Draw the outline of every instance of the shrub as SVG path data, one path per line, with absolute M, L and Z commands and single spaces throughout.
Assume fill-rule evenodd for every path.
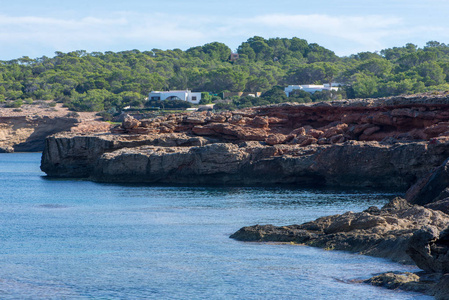
M 5 106 L 5 107 L 10 108 L 18 108 L 22 106 L 23 105 L 23 101 L 19 99 L 20 100 L 16 100 L 12 102 L 10 100 Z
M 80 116 L 79 113 L 75 112 L 71 112 L 67 113 L 66 117 L 72 118 L 76 118 Z
M 113 117 L 113 114 L 110 113 L 106 111 L 101 112 L 97 113 L 97 115 L 101 116 L 104 121 L 112 121 Z

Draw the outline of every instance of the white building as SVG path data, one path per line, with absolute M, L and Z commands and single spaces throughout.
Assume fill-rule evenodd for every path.
M 153 91 L 149 93 L 149 95 L 148 99 L 151 100 L 180 100 L 187 101 L 194 104 L 199 104 L 199 103 L 201 99 L 201 92 L 192 92 L 189 90 L 174 90 L 172 91 Z
M 335 85 L 339 85 L 333 83 L 331 87 L 329 84 L 319 85 L 314 85 L 310 84 L 304 85 L 290 85 L 284 89 L 284 93 L 285 92 L 288 97 L 292 91 L 295 90 L 302 90 L 306 92 L 313 93 L 317 91 L 329 90 L 338 91 L 339 88 L 334 86 Z

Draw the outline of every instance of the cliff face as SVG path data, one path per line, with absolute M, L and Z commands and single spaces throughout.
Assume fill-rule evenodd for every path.
M 41 151 L 44 149 L 45 139 L 48 136 L 61 131 L 65 131 L 69 130 L 77 123 L 77 119 L 73 118 L 68 118 L 50 117 L 44 116 L 40 117 L 36 116 L 19 116 L 17 117 L 0 117 L 0 152 L 26 152 Z
M 269 184 L 288 184 L 311 185 L 346 186 L 386 187 L 400 189 L 405 189 L 443 160 L 449 156 L 448 144 L 428 145 L 424 142 L 390 145 L 383 145 L 377 142 L 362 143 L 358 142 L 347 142 L 343 144 L 299 147 L 291 146 L 267 146 L 257 143 L 232 144 L 228 143 L 216 143 L 198 147 L 169 147 L 145 146 L 133 148 L 126 148 L 106 153 L 98 157 L 90 175 L 92 179 L 99 181 L 128 182 L 153 182 L 196 184 L 244 184 L 248 185 Z
M 41 165 L 41 169 L 50 176 L 61 177 L 87 178 L 93 174 L 99 159 L 103 154 L 111 152 L 118 149 L 132 149 L 144 145 L 160 145 L 169 149 L 172 147 L 188 145 L 203 145 L 208 141 L 200 137 L 192 137 L 184 135 L 162 134 L 157 136 L 125 135 L 120 136 L 108 133 L 90 134 L 83 134 L 66 132 L 51 136 L 46 139 L 45 149 L 42 155 Z M 124 182 L 129 181 L 126 178 Z
M 30 152 L 43 151 L 46 137 L 59 132 L 68 131 L 76 132 L 80 133 L 106 131 L 110 129 L 111 125 L 105 122 L 95 121 L 95 113 L 84 112 L 80 113 L 70 112 L 59 103 L 54 108 L 50 107 L 45 102 L 41 105 L 36 104 L 32 105 L 24 105 L 19 109 L 0 107 L 0 152 Z
M 195 184 L 282 184 L 388 187 L 404 190 L 421 177 L 442 163 L 449 155 L 449 96 L 442 94 L 347 102 L 322 103 L 311 106 L 292 104 L 284 104 L 215 114 L 210 112 L 171 115 L 140 121 L 128 118 L 110 133 L 91 135 L 57 135 L 47 139 L 41 167 L 49 176 L 74 177 L 84 177 L 99 181 L 128 182 L 152 182 Z

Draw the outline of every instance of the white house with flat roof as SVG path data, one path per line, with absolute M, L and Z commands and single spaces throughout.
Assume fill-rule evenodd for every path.
M 308 84 L 306 85 L 290 85 L 284 89 L 284 91 L 288 97 L 292 91 L 295 90 L 302 90 L 306 92 L 313 93 L 317 91 L 329 90 L 338 91 L 339 87 L 333 86 L 335 85 L 339 85 L 333 83 L 331 87 L 329 84 L 317 85 Z
M 173 90 L 171 91 L 153 91 L 149 93 L 149 95 L 148 99 L 151 100 L 178 100 L 187 101 L 194 104 L 199 104 L 199 103 L 201 99 L 201 92 L 192 92 L 189 90 Z

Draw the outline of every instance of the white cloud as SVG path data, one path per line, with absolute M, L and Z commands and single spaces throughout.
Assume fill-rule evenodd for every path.
M 291 37 L 295 36 L 306 39 L 310 42 L 316 42 L 335 51 L 340 55 L 355 53 L 359 51 L 372 51 L 393 46 L 402 46 L 397 41 L 413 42 L 416 36 L 438 39 L 438 36 L 448 37 L 449 29 L 442 26 L 430 26 L 414 23 L 410 20 L 392 16 L 371 15 L 365 16 L 336 16 L 324 14 L 269 14 L 245 17 L 235 17 L 201 16 L 152 12 L 152 14 L 118 12 L 105 16 L 88 16 L 77 18 L 51 18 L 28 16 L 14 17 L 0 14 L 0 50 L 5 54 L 7 48 L 21 47 L 28 49 L 35 49 L 37 56 L 45 54 L 40 49 L 54 49 L 51 51 L 70 51 L 78 49 L 85 49 L 89 51 L 102 51 L 110 50 L 117 51 L 138 48 L 143 50 L 155 48 L 185 48 L 215 41 L 224 42 L 231 47 L 236 47 L 248 38 L 258 34 L 265 37 Z M 20 54 L 14 57 L 33 54 Z

